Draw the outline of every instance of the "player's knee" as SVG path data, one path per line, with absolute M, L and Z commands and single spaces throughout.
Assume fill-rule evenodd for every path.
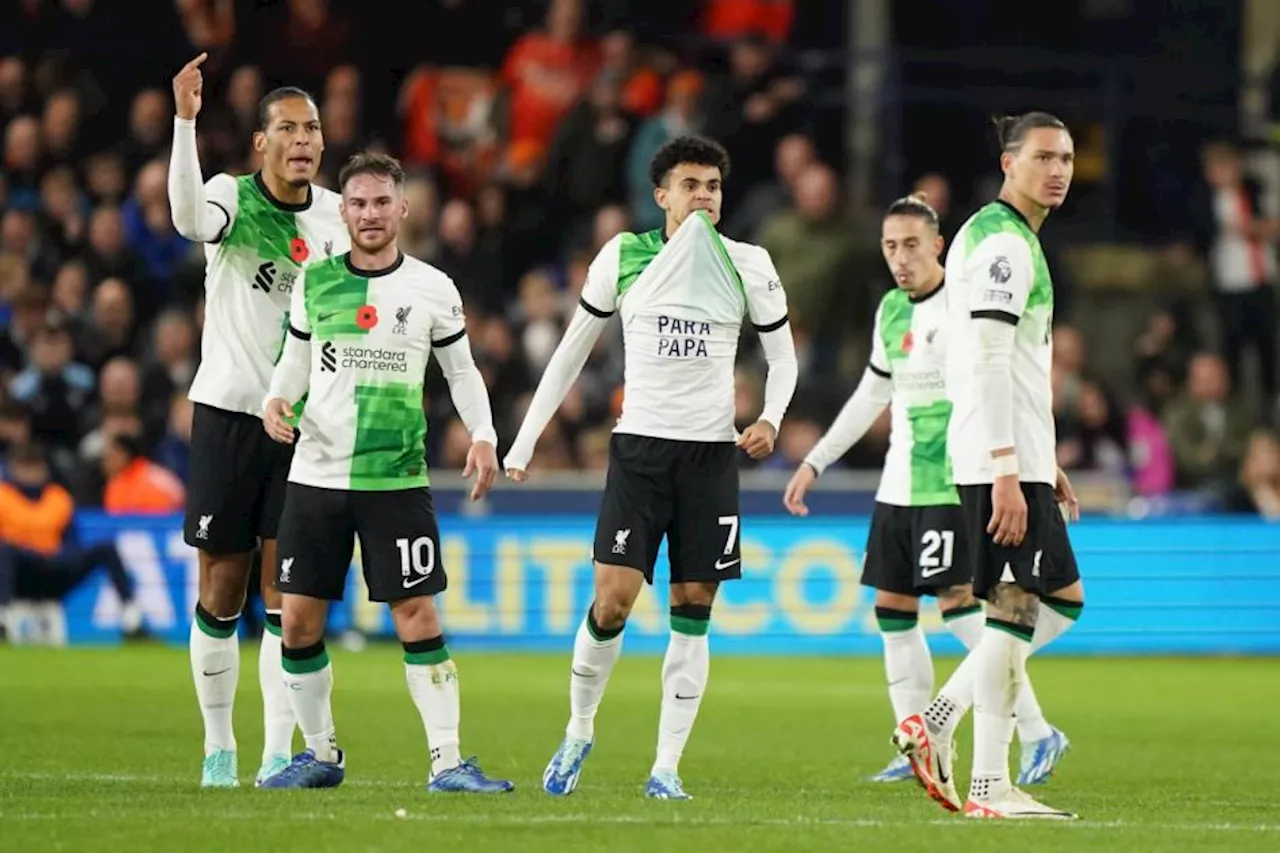
M 719 584 L 714 582 L 686 582 L 671 584 L 670 599 L 673 605 L 694 605 L 709 608 L 713 605 L 718 589 Z
M 1040 603 L 1037 595 L 1011 583 L 999 583 L 988 592 L 987 617 L 1034 629 Z
M 592 606 L 592 615 L 596 624 L 602 629 L 609 631 L 618 630 L 624 625 L 629 617 L 634 603 L 616 595 L 597 596 Z
M 972 592 L 972 587 L 966 584 L 940 588 L 936 592 L 939 609 L 944 612 L 959 609 L 966 609 L 974 606 L 978 603 Z
M 291 648 L 302 648 L 320 642 L 323 638 L 327 608 L 326 602 L 301 596 L 289 596 L 284 601 L 281 616 L 282 641 L 285 646 Z
M 391 605 L 392 618 L 396 633 L 403 640 L 416 640 L 426 637 L 437 637 L 444 633 L 433 596 L 420 596 L 396 602 Z
M 621 628 L 629 617 L 644 580 L 644 575 L 636 570 L 626 567 L 597 564 L 594 581 L 594 602 L 592 608 L 593 617 L 600 628 L 609 631 Z
M 886 608 L 894 610 L 914 613 L 918 611 L 919 601 L 916 597 L 899 593 L 890 592 L 883 590 L 876 590 L 874 607 L 879 608 Z
M 219 618 L 229 618 L 239 613 L 244 606 L 249 570 L 249 554 L 214 555 L 200 552 L 200 584 L 199 599 L 202 606 L 210 613 Z

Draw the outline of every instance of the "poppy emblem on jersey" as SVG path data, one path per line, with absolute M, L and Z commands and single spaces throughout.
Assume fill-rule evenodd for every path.
M 309 249 L 305 241 L 300 237 L 295 237 L 290 243 L 290 256 L 294 263 L 300 264 L 306 261 L 309 256 Z
M 376 308 L 370 305 L 367 305 L 360 308 L 357 313 L 356 320 L 356 325 L 361 329 L 367 331 L 375 327 L 378 322 L 378 314 Z
M 903 335 L 900 346 L 903 353 L 910 354 L 914 346 L 914 339 L 911 331 L 909 330 Z

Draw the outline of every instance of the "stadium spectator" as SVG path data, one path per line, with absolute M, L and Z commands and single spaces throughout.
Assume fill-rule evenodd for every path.
M 1276 242 L 1280 240 L 1280 226 L 1274 204 L 1268 204 L 1259 184 L 1245 175 L 1243 155 L 1237 146 L 1223 140 L 1209 143 L 1202 152 L 1205 190 L 1198 195 L 1193 214 L 1196 243 L 1208 262 L 1215 296 L 1224 357 L 1234 388 L 1243 389 L 1242 366 L 1246 351 L 1253 350 L 1258 360 L 1260 385 L 1267 407 L 1273 403 L 1278 389 L 1276 340 L 1278 318 L 1275 291 L 1277 276 Z
M 774 177 L 755 184 L 738 207 L 732 213 L 724 232 L 736 239 L 748 239 L 757 233 L 767 219 L 790 208 L 794 204 L 797 182 L 806 169 L 817 162 L 817 154 L 812 138 L 802 133 L 792 133 L 783 137 L 777 144 L 774 155 Z
M 185 498 L 185 488 L 174 474 L 144 456 L 142 441 L 134 435 L 120 433 L 108 438 L 102 458 L 103 472 L 106 478 L 104 497 L 104 509 L 111 514 L 174 514 L 182 511 Z
M 834 369 L 841 336 L 848 328 L 848 318 L 856 318 L 866 325 L 874 314 L 873 301 L 880 295 L 870 293 L 867 288 L 850 287 L 848 283 L 860 281 L 854 269 L 857 263 L 855 237 L 858 228 L 843 208 L 836 176 L 827 165 L 815 163 L 805 168 L 797 179 L 793 206 L 766 219 L 757 237 L 759 244 L 769 251 L 787 291 L 788 311 L 793 329 L 812 343 L 812 370 L 825 373 Z
M 163 183 L 172 106 L 160 84 L 197 46 L 216 48 L 204 71 L 215 105 L 201 123 L 198 145 L 208 169 L 244 174 L 259 164 L 249 144 L 258 98 L 273 85 L 302 83 L 315 89 L 326 122 L 325 172 L 336 172 L 346 151 L 382 140 L 417 168 L 405 190 L 411 210 L 403 235 L 407 251 L 444 267 L 460 283 L 479 365 L 489 381 L 499 436 L 508 441 L 551 339 L 574 308 L 592 250 L 620 228 L 648 230 L 660 219 L 646 170 L 651 151 L 676 132 L 701 131 L 725 141 L 735 164 L 726 187 L 726 235 L 760 241 L 767 221 L 781 278 L 791 297 L 799 355 L 811 380 L 797 390 L 797 410 L 818 412 L 845 396 L 862 369 L 871 310 L 884 282 L 874 236 L 840 202 L 840 179 L 818 159 L 840 152 L 836 98 L 802 97 L 809 87 L 840 91 L 805 48 L 801 5 L 790 0 L 701 0 L 697 14 L 631 2 L 585 3 L 575 0 L 500 4 L 463 0 L 429 10 L 434 30 L 391 39 L 343 21 L 353 4 L 302 0 L 255 9 L 225 0 L 180 0 L 167 12 L 176 38 L 136 62 L 124 63 L 104 45 L 140 43 L 119 15 L 106 16 L 102 4 L 80 3 L 75 15 L 51 0 L 29 17 L 26 3 L 0 41 L 0 408 L 9 413 L 0 447 L 25 443 L 33 425 L 55 475 L 85 506 L 102 503 L 102 454 L 117 433 L 142 433 L 146 454 L 182 478 L 186 464 L 183 392 L 201 353 L 188 340 L 201 325 L 203 252 L 171 232 Z M 1172 424 L 1194 406 L 1186 389 L 1187 363 L 1198 350 L 1194 297 L 1157 311 L 1119 364 L 1081 316 L 1091 352 L 1066 328 L 1055 342 L 1060 369 L 1062 435 L 1076 465 L 1109 472 L 1125 466 L 1135 492 L 1152 496 L 1170 491 L 1175 444 L 1187 445 Z M 539 467 L 591 466 L 623 394 L 616 334 L 602 336 L 565 411 L 539 446 Z M 48 424 L 66 418 L 67 396 L 35 394 L 59 405 L 18 407 L 6 398 L 21 374 L 23 393 L 63 349 L 34 340 L 53 325 L 71 337 L 71 365 L 82 363 L 113 402 L 96 393 L 78 405 L 69 435 Z M 429 437 L 429 464 L 440 468 L 451 407 L 435 374 L 428 378 L 427 402 L 442 426 Z M 916 179 L 944 219 L 962 220 L 969 200 L 952 196 L 941 173 Z M 1197 203 L 1202 247 L 1214 261 L 1220 214 L 1206 194 Z M 844 458 L 847 468 L 879 468 L 879 427 Z M 1205 169 L 1214 197 L 1227 198 L 1239 152 Z M 739 369 L 749 389 L 763 366 L 752 334 L 739 347 Z M 1061 307 L 1070 268 L 1047 250 Z M 1254 211 L 1256 242 L 1271 250 L 1268 220 Z M 950 160 L 945 163 L 958 194 L 974 183 Z M 1224 457 L 1215 484 L 1233 480 L 1235 463 Z M 3 55 L 38 44 L 71 52 Z M 426 54 L 439 63 L 398 79 Z M 1204 483 L 1182 465 L 1179 485 Z M 886 151 L 886 176 L 899 155 Z M 1274 336 L 1274 318 L 1257 329 Z M 1229 345 L 1253 339 L 1228 334 Z M 1241 308 L 1232 317 L 1259 319 Z
M 510 90 L 510 114 L 509 137 L 513 144 L 532 142 L 545 151 L 554 137 L 558 123 L 572 108 L 589 83 L 597 64 L 596 52 L 582 37 L 583 10 L 581 0 L 552 0 L 546 16 L 544 29 L 525 34 L 515 43 L 505 58 L 502 71 L 503 80 Z
M 127 636 L 140 636 L 142 632 L 141 614 L 134 600 L 134 582 L 126 571 L 114 544 L 107 542 L 80 548 L 68 539 L 75 506 L 66 489 L 52 481 L 44 453 L 36 444 L 24 444 L 11 449 L 4 481 L 0 483 L 0 627 L 5 623 L 5 612 L 13 600 L 61 600 L 80 585 L 99 567 L 104 568 L 123 604 L 122 623 Z
M 1250 435 L 1247 450 L 1236 481 L 1228 492 L 1223 506 L 1229 511 L 1257 514 L 1268 520 L 1280 520 L 1280 443 L 1272 432 L 1258 429 Z
M 651 158 L 666 142 L 679 136 L 701 133 L 704 122 L 701 105 L 704 82 L 702 75 L 693 70 L 683 70 L 673 75 L 667 85 L 665 105 L 660 113 L 647 117 L 637 128 L 627 156 L 626 177 L 630 214 L 637 230 L 646 231 L 660 227 L 664 220 L 663 211 L 653 202 L 653 187 L 649 172 Z
M 1237 468 L 1244 455 L 1249 435 L 1255 424 L 1246 405 L 1232 393 L 1231 381 L 1225 361 L 1217 354 L 1199 353 L 1191 359 L 1186 392 L 1168 405 L 1164 417 L 1166 428 L 1172 442 L 1179 486 L 1193 488 L 1218 488 L 1235 477 Z

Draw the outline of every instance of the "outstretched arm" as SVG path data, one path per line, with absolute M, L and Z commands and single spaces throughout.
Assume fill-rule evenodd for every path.
M 515 481 L 524 480 L 538 439 L 580 373 L 602 331 L 617 309 L 618 273 L 620 258 L 620 238 L 616 237 L 606 243 L 589 266 L 577 309 L 562 339 L 546 367 L 515 440 L 508 452 L 503 467 Z
M 546 367 L 515 440 L 504 461 L 504 468 L 509 472 L 527 472 L 538 439 L 580 373 L 588 357 L 611 315 L 599 311 L 584 301 L 577 309 L 564 336 Z
M 873 365 L 868 366 L 861 381 L 824 436 L 805 458 L 803 462 L 813 468 L 815 473 L 820 475 L 859 441 L 891 401 L 893 386 L 888 374 Z

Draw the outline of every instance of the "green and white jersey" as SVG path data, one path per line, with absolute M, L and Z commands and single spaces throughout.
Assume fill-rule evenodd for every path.
M 955 483 L 963 485 L 992 483 L 990 451 L 975 377 L 982 325 L 993 320 L 1016 326 L 1011 360 L 1013 436 L 1023 482 L 1054 483 L 1056 479 L 1056 440 L 1051 391 L 1053 290 L 1049 271 L 1038 237 L 1021 214 L 1003 201 L 989 203 L 967 220 L 954 239 L 946 261 L 949 314 L 946 383 L 953 409 L 948 438 Z
M 624 401 L 615 432 L 675 440 L 715 442 L 734 442 L 734 366 L 743 320 L 748 317 L 761 333 L 783 328 L 787 321 L 786 298 L 770 256 L 762 247 L 722 238 L 704 212 L 689 216 L 668 241 L 661 229 L 641 234 L 621 233 L 605 245 L 590 266 L 581 296 L 582 307 L 601 318 L 619 311 L 624 331 Z
M 958 495 L 951 481 L 951 469 L 947 451 L 947 434 L 952 405 L 947 398 L 945 381 L 947 301 L 944 285 L 917 301 L 897 287 L 885 294 L 877 310 L 869 370 L 892 382 L 890 441 L 876 501 L 896 506 L 928 506 L 958 503 Z
M 293 482 L 321 488 L 361 491 L 390 491 L 428 485 L 425 449 L 424 378 L 432 349 L 456 343 L 466 336 L 461 296 L 452 280 L 437 268 L 404 254 L 392 267 L 371 273 L 353 268 L 347 254 L 309 266 L 292 296 L 291 333 L 310 341 L 309 389 L 289 478 Z
M 307 203 L 292 205 L 274 199 L 258 174 L 236 178 L 224 173 L 215 176 L 205 184 L 206 201 L 226 214 L 226 225 L 216 239 L 206 244 L 205 318 L 200 365 L 189 392 L 190 400 L 220 409 L 261 416 L 261 402 L 270 382 L 273 366 L 279 357 L 288 325 L 289 301 L 302 268 L 317 260 L 339 256 L 349 248 L 349 233 L 339 214 L 339 195 L 313 185 Z

